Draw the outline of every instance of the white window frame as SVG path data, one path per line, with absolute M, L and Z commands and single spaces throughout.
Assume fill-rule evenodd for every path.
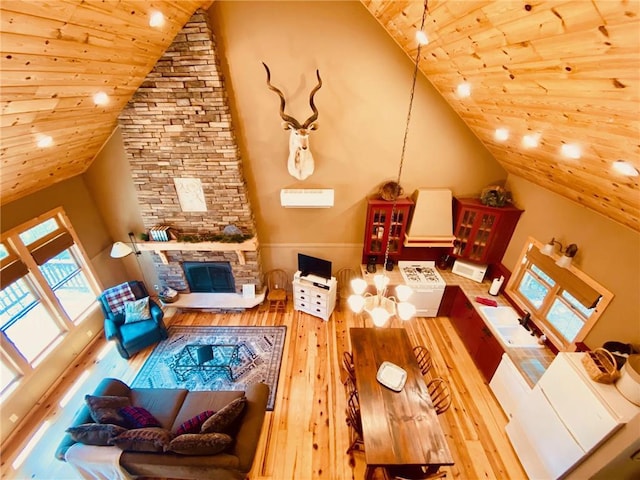
M 525 274 L 529 269 L 532 262 L 527 259 L 527 253 L 533 245 L 539 249 L 543 249 L 543 244 L 530 236 L 521 253 L 513 273 L 510 278 L 505 290 L 507 294 L 521 309 L 530 313 L 533 321 L 559 351 L 574 351 L 578 348 L 577 344 L 583 342 L 613 298 L 613 294 L 572 264 L 567 268 L 571 273 L 598 292 L 601 296 L 591 315 L 587 318 L 578 310 L 571 307 L 562 296 L 563 288 L 557 281 L 554 286 L 550 286 L 549 290 L 544 298 L 540 307 L 535 307 L 518 289 Z M 556 299 L 565 304 L 579 316 L 586 321 L 573 340 L 569 341 L 557 331 L 547 318 L 553 304 Z M 552 257 L 556 260 L 561 257 L 554 253 Z
M 7 249 L 11 259 L 19 258 L 29 271 L 22 277 L 36 293 L 40 302 L 50 315 L 52 320 L 60 328 L 61 333 L 43 352 L 30 362 L 26 360 L 19 350 L 13 345 L 4 332 L 0 330 L 1 348 L 0 354 L 4 363 L 17 372 L 18 376 L 0 397 L 0 403 L 6 399 L 20 382 L 27 381 L 37 369 L 42 367 L 43 358 L 57 348 L 65 335 L 77 328 L 87 316 L 99 307 L 97 298 L 103 289 L 84 249 L 63 208 L 58 207 L 35 218 L 1 234 L 0 240 Z M 70 318 L 58 300 L 55 292 L 49 285 L 41 271 L 28 246 L 23 243 L 18 235 L 54 217 L 61 231 L 68 233 L 73 241 L 72 245 L 63 251 L 69 250 L 88 283 L 96 298 L 77 318 Z

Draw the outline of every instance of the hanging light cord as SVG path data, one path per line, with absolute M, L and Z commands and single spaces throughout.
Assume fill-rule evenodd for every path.
M 390 225 L 385 253 L 383 268 L 386 268 L 388 262 L 391 239 L 397 207 L 397 199 L 399 195 L 401 177 L 405 154 L 408 134 L 411 116 L 418 71 L 422 44 L 419 41 L 414 64 L 414 68 L 409 105 L 406 121 L 401 154 L 397 178 L 397 190 L 393 200 Z M 425 0 L 422 18 L 421 22 L 420 31 L 424 31 L 426 16 L 428 9 L 428 0 Z

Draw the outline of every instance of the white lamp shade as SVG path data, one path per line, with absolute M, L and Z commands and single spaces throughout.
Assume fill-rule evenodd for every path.
M 406 302 L 411 295 L 412 295 L 413 291 L 410 286 L 404 285 L 399 285 L 395 287 L 396 294 L 400 302 Z
M 133 249 L 126 244 L 122 242 L 115 242 L 112 247 L 110 254 L 111 258 L 121 258 L 133 253 Z
M 406 302 L 401 302 L 397 304 L 397 311 L 399 316 L 401 320 L 408 320 L 414 316 L 416 312 L 416 308 L 413 304 Z
M 375 326 L 381 327 L 385 325 L 389 319 L 390 315 L 388 311 L 384 308 L 379 306 L 373 309 L 370 313 Z
M 562 268 L 568 268 L 572 263 L 572 257 L 571 257 L 564 255 L 563 256 L 559 258 L 556 262 L 556 266 L 557 265 Z
M 367 283 L 364 279 L 360 278 L 356 278 L 351 281 L 351 286 L 353 290 L 356 295 L 362 295 L 367 287 Z
M 383 291 L 389 283 L 390 279 L 387 276 L 379 274 L 374 276 L 374 283 L 377 290 L 378 291 Z
M 553 254 L 554 244 L 552 243 L 547 243 L 549 244 L 545 244 L 543 248 L 539 252 L 545 255 L 550 256 Z
M 357 295 L 350 295 L 347 300 L 347 302 L 352 311 L 356 313 L 361 313 L 364 308 L 365 304 L 365 300 L 363 296 L 355 294 Z

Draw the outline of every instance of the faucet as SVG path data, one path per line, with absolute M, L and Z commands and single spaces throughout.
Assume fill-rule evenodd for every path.
M 531 315 L 529 312 L 525 311 L 525 313 L 522 318 L 519 319 L 519 322 L 523 328 L 524 328 L 528 331 L 533 332 L 530 326 L 529 325 Z

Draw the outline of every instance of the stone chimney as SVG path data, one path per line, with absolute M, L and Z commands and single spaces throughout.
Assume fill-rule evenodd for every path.
M 255 221 L 250 205 L 226 90 L 216 51 L 215 39 L 205 12 L 198 10 L 182 29 L 120 115 L 119 121 L 144 223 L 146 229 L 166 224 L 185 236 L 221 234 L 225 226 L 234 225 L 245 235 L 256 235 Z M 245 252 L 241 262 L 234 251 L 190 250 L 170 250 L 161 255 L 152 254 L 161 283 L 183 291 L 189 290 L 182 267 L 183 261 L 230 262 L 238 293 L 247 282 L 262 288 L 259 249 Z M 191 184 L 200 183 L 202 188 L 193 194 L 206 211 L 193 211 L 194 207 L 182 208 L 174 179 L 183 179 Z

